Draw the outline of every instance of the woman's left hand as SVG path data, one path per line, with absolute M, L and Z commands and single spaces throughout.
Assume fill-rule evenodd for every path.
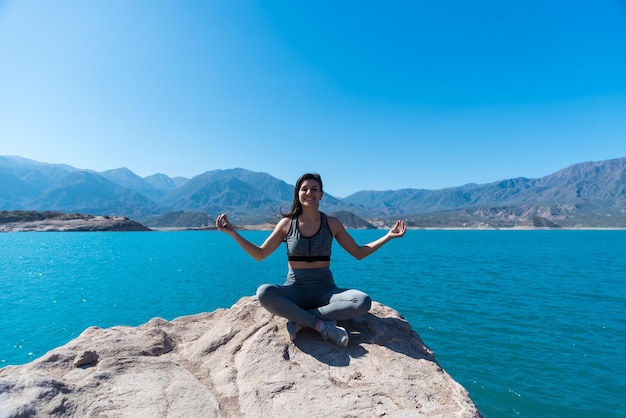
M 406 230 L 406 225 L 404 221 L 400 220 L 398 220 L 389 232 L 388 234 L 390 238 L 397 238 L 401 237 L 405 234 Z

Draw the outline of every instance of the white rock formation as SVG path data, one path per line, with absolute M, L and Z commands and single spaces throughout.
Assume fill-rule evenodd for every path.
M 289 341 L 284 320 L 265 311 L 254 297 L 244 297 L 229 309 L 178 318 L 170 322 L 157 318 L 137 327 L 88 328 L 77 338 L 28 364 L 0 368 L 0 417 L 282 417 L 481 417 L 466 390 L 449 376 L 436 362 L 432 353 L 397 311 L 375 302 L 369 315 L 341 323 L 351 335 L 348 348 L 338 348 L 310 329 L 303 330 L 294 342 Z

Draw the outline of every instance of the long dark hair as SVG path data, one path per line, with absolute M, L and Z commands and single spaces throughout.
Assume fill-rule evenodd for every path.
M 299 191 L 302 185 L 305 180 L 314 180 L 318 182 L 320 188 L 320 192 L 323 192 L 323 185 L 322 180 L 320 175 L 316 173 L 305 173 L 299 177 L 295 185 L 294 192 L 294 196 L 291 208 L 288 213 L 283 213 L 281 209 L 281 217 L 287 217 L 292 218 L 301 214 L 302 212 L 302 205 L 299 199 Z

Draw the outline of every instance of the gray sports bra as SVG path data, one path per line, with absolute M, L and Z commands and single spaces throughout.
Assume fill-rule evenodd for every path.
M 316 234 L 310 237 L 302 236 L 298 228 L 298 217 L 292 218 L 290 227 L 287 235 L 285 239 L 287 249 L 288 261 L 303 261 L 307 262 L 320 261 L 330 261 L 333 236 L 327 221 L 326 215 L 320 212 L 321 216 L 320 227 Z

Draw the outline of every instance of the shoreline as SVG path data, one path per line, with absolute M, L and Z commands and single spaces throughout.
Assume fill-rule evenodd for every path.
M 499 231 L 553 231 L 598 230 L 605 231 L 612 230 L 626 230 L 626 227 L 561 227 L 557 228 L 543 227 L 523 227 L 502 227 L 498 228 L 494 227 L 407 227 L 407 230 L 412 230 L 417 231 L 421 230 L 426 231 L 436 230 L 447 231 Z M 215 231 L 216 227 L 150 227 L 151 230 L 158 232 L 193 231 Z M 274 227 L 265 225 L 242 225 L 236 227 L 237 230 L 250 231 L 272 231 Z M 371 229 L 371 230 L 386 231 L 386 228 Z M 365 229 L 345 228 L 348 230 L 367 230 Z
M 148 227 L 124 217 L 102 217 L 98 216 L 88 220 L 82 219 L 26 221 L 11 222 L 0 224 L 0 233 L 33 232 L 141 232 L 213 231 L 217 230 L 214 226 L 196 227 Z M 586 226 L 572 227 L 534 227 L 530 226 L 496 227 L 483 226 L 477 227 L 420 227 L 410 226 L 406 230 L 417 231 L 625 231 L 626 227 L 590 227 Z M 272 231 L 274 226 L 269 224 L 236 225 L 236 230 L 245 231 Z M 387 228 L 366 229 L 345 227 L 350 231 L 367 230 L 387 231 Z

